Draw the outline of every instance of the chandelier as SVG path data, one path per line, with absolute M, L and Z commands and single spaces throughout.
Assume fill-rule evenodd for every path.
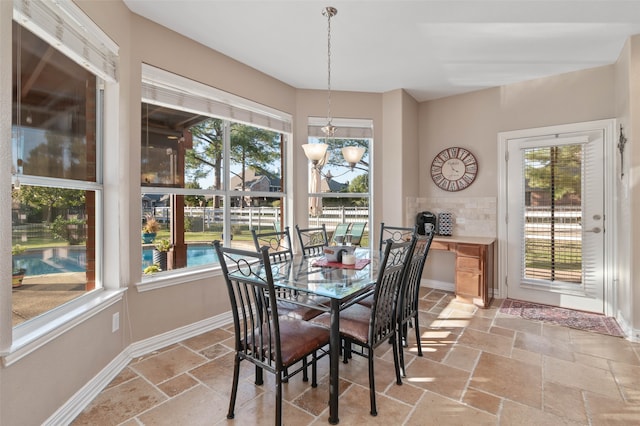
M 337 9 L 329 6 L 324 8 L 322 13 L 327 19 L 327 123 L 321 129 L 325 136 L 325 143 L 320 143 L 306 144 L 302 145 L 305 155 L 312 164 L 314 170 L 329 180 L 335 177 L 330 171 L 325 174 L 320 171 L 327 159 L 328 140 L 335 137 L 337 128 L 332 124 L 331 103 L 331 18 L 337 14 Z M 356 146 L 343 147 L 341 151 L 344 159 L 348 164 L 350 169 L 345 172 L 346 173 L 354 169 L 355 165 L 360 162 L 365 152 L 365 148 Z

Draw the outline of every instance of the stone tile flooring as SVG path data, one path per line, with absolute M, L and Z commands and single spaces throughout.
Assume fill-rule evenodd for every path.
M 423 287 L 420 302 L 423 357 L 417 357 L 414 337 L 405 350 L 407 375 L 402 386 L 395 385 L 392 352 L 385 344 L 379 348 L 375 359 L 378 417 L 369 416 L 367 360 L 355 356 L 349 364 L 340 364 L 340 424 L 423 425 L 640 425 L 640 345 L 620 338 L 566 328 L 499 313 L 500 300 L 496 300 L 488 310 L 455 301 L 453 294 Z M 208 332 L 132 361 L 74 421 L 73 425 L 269 425 L 274 423 L 274 376 L 265 372 L 265 385 L 253 385 L 253 368 L 245 362 L 233 421 L 226 419 L 233 365 L 232 338 L 230 327 Z M 283 418 L 286 425 L 328 425 L 328 356 L 319 361 L 319 387 L 313 389 L 297 375 L 284 387 Z

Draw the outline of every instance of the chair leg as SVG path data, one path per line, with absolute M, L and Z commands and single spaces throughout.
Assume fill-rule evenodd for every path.
M 400 373 L 400 368 L 399 351 L 403 351 L 403 350 L 402 346 L 398 344 L 398 340 L 396 335 L 396 337 L 394 337 L 393 345 L 394 361 L 394 365 L 396 376 L 396 382 L 398 385 L 402 385 L 402 381 Z M 403 372 L 404 370 L 404 364 L 403 366 Z
M 419 323 L 418 316 L 417 312 L 414 318 L 415 324 L 415 326 L 416 340 L 418 348 L 418 356 L 423 356 L 422 351 L 421 342 L 421 338 L 419 328 Z
M 276 376 L 276 416 L 275 425 L 282 425 L 282 382 L 281 378 L 283 373 L 279 372 Z
M 256 365 L 255 370 L 255 385 L 262 385 L 263 383 L 263 369 L 260 367 Z
M 302 361 L 303 363 L 303 382 L 308 382 L 308 364 L 307 357 L 305 356 Z
M 311 384 L 313 388 L 317 387 L 317 353 L 315 350 L 312 355 L 312 384 Z
M 236 355 L 234 363 L 234 369 L 232 387 L 229 406 L 227 417 L 229 419 L 234 419 L 234 413 L 235 405 L 237 394 L 239 377 L 240 363 L 240 358 Z
M 346 364 L 348 363 L 348 359 L 351 358 L 351 340 L 347 338 L 343 338 L 343 363 Z
M 369 350 L 368 362 L 369 360 L 369 375 L 370 397 L 370 401 L 371 409 L 370 414 L 373 416 L 377 416 L 377 412 L 375 392 L 375 386 L 374 363 L 374 357 L 373 350 L 371 347 Z
M 397 353 L 399 358 L 399 362 L 401 373 L 403 377 L 406 377 L 406 373 L 404 355 L 404 348 L 401 344 L 397 346 Z M 398 331 L 400 332 L 403 330 L 403 326 L 401 323 L 398 327 Z
M 399 345 L 402 347 L 408 347 L 408 327 L 409 323 L 405 322 L 402 327 L 400 336 L 398 336 L 402 339 L 400 340 Z

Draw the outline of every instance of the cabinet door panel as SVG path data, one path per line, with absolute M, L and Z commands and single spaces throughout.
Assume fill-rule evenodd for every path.
M 457 257 L 456 261 L 456 265 L 457 269 L 470 269 L 475 271 L 479 271 L 481 267 L 481 261 L 479 258 L 467 257 Z
M 477 297 L 481 297 L 481 276 L 478 272 L 458 271 L 456 273 L 456 293 L 465 295 L 469 295 Z
M 432 243 L 430 247 L 430 250 L 442 250 L 447 251 L 450 249 L 449 244 L 448 242 L 434 241 L 432 241 Z
M 456 249 L 459 256 L 481 257 L 482 246 L 474 244 L 470 244 L 458 243 Z

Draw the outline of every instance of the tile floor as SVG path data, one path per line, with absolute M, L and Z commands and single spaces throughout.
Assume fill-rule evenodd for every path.
M 395 385 L 392 353 L 386 345 L 380 346 L 375 359 L 378 417 L 369 416 L 367 362 L 356 356 L 348 365 L 340 364 L 340 424 L 423 425 L 640 425 L 640 345 L 618 338 L 522 319 L 497 312 L 501 301 L 496 300 L 488 310 L 457 302 L 450 293 L 423 288 L 420 317 L 424 357 L 416 357 L 414 338 L 405 350 L 408 374 L 402 386 Z M 236 420 L 226 420 L 233 362 L 231 331 L 229 327 L 208 332 L 132 361 L 74 421 L 73 425 L 268 425 L 274 422 L 273 375 L 265 373 L 265 385 L 253 385 L 253 369 L 245 361 L 236 408 Z M 328 356 L 319 363 L 319 387 L 313 389 L 298 376 L 285 385 L 283 415 L 285 425 L 328 425 Z

